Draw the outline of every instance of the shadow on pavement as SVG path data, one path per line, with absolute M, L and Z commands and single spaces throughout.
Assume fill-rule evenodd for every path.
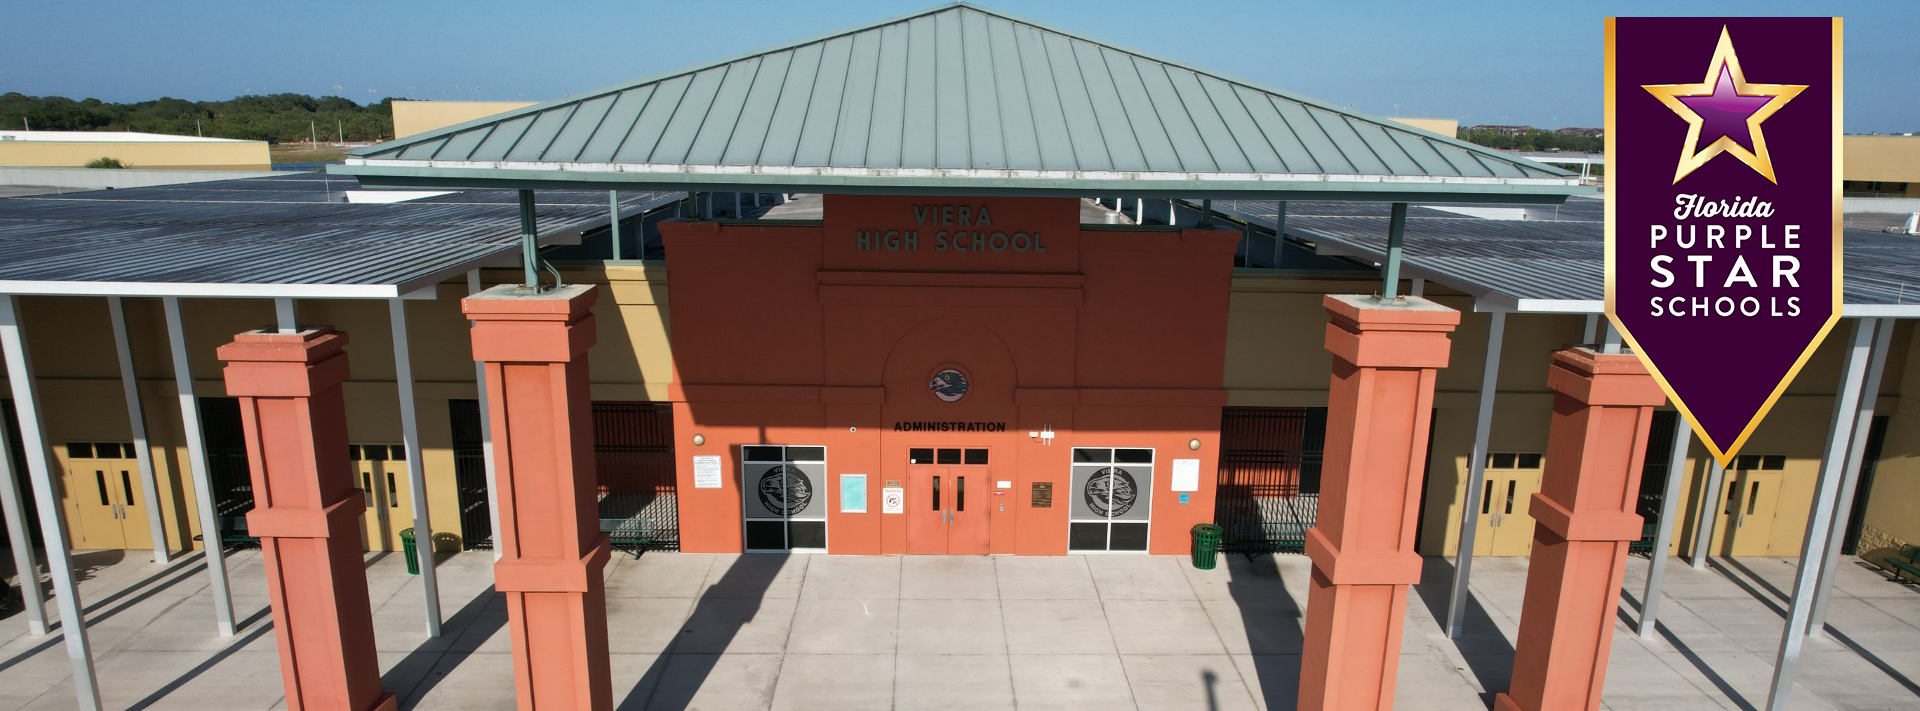
M 1235 563 L 1232 554 L 1222 553 L 1219 558 L 1229 571 L 1228 590 L 1240 613 L 1247 636 L 1254 670 L 1265 706 L 1271 709 L 1290 709 L 1299 702 L 1300 664 L 1304 641 L 1301 629 L 1304 600 L 1288 592 L 1272 555 L 1248 558 L 1244 565 Z M 1209 708 L 1213 708 L 1213 678 L 1207 680 Z
M 736 558 L 723 576 L 703 592 L 679 634 L 655 659 L 636 685 L 617 706 L 623 710 L 655 709 L 670 710 L 687 709 L 699 689 L 708 681 L 727 682 L 710 678 L 720 658 L 719 653 L 680 654 L 684 639 L 697 638 L 715 650 L 724 650 L 745 625 L 754 619 L 772 582 L 793 557 L 787 553 L 746 553 Z
M 1512 642 L 1508 640 L 1482 604 L 1469 590 L 1463 609 L 1462 628 L 1459 635 L 1448 639 L 1459 652 L 1483 690 L 1481 700 L 1491 708 L 1495 695 L 1509 689 L 1515 651 Z M 1453 562 L 1443 557 L 1424 557 L 1420 583 L 1413 587 L 1444 634 L 1448 615 L 1448 605 L 1455 568 Z

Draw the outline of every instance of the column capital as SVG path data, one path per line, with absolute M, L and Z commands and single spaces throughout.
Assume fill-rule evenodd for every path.
M 1626 354 L 1604 354 L 1585 347 L 1570 347 L 1553 352 L 1547 384 L 1558 393 L 1572 397 L 1590 406 L 1615 407 L 1658 407 L 1666 402 L 1665 394 L 1637 356 Z
M 594 285 L 568 285 L 537 293 L 523 293 L 515 285 L 499 285 L 462 299 L 462 310 L 474 323 L 472 338 L 474 360 L 492 362 L 569 362 L 585 353 L 596 341 L 592 308 L 599 291 Z
M 350 375 L 344 349 L 348 335 L 326 326 L 319 326 L 286 335 L 269 329 L 249 331 L 236 335 L 233 341 L 216 349 L 218 358 L 227 363 L 224 372 L 228 394 L 237 397 L 310 397 L 315 393 L 340 385 Z
M 1362 295 L 1325 295 L 1323 304 L 1330 317 L 1326 330 L 1326 347 L 1335 357 L 1359 367 L 1412 368 L 1444 368 L 1448 364 L 1450 348 L 1448 334 L 1460 323 L 1460 312 L 1421 297 L 1404 297 L 1389 302 Z

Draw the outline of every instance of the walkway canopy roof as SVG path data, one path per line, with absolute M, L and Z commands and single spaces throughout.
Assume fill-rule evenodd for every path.
M 1427 279 L 1477 297 L 1483 309 L 1554 313 L 1601 313 L 1604 309 L 1605 232 L 1600 200 L 1575 198 L 1559 208 L 1524 208 L 1527 215 L 1507 214 L 1508 219 L 1485 219 L 1475 216 L 1523 208 L 1457 209 L 1411 208 L 1406 229 L 1402 267 L 1404 276 Z M 1850 228 L 1844 232 L 1844 317 L 1920 318 L 1920 238 Z M 1386 257 L 1386 207 L 1345 204 L 1289 203 L 1285 226 L 1290 238 L 1314 243 L 1317 253 L 1382 262 Z M 1217 211 L 1272 229 L 1276 222 L 1273 202 L 1233 201 L 1214 204 Z
M 399 298 L 481 266 L 518 262 L 520 231 L 518 196 L 510 191 L 455 192 L 384 204 L 346 203 L 344 191 L 360 188 L 355 180 L 313 172 L 271 177 L 7 198 L 0 205 L 0 294 L 328 298 Z M 582 231 L 610 222 L 607 192 L 539 192 L 536 207 L 543 245 L 576 241 Z M 621 193 L 621 214 L 631 215 L 680 198 L 678 193 Z
M 652 185 L 676 190 L 1200 197 L 1556 203 L 1583 190 L 1571 173 L 1454 139 L 1176 63 L 975 6 L 954 4 L 781 47 L 576 96 L 357 150 L 335 172 L 359 176 L 368 186 L 529 187 Z

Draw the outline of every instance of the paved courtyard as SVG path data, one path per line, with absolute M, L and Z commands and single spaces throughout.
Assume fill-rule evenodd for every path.
M 1309 565 L 1303 556 L 1228 557 L 1217 571 L 1195 571 L 1183 558 L 1100 555 L 1051 558 L 973 557 L 858 557 L 649 553 L 637 559 L 617 553 L 607 572 L 614 699 L 622 709 L 896 709 L 1081 708 L 1202 709 L 1293 708 Z M 109 709 L 264 709 L 285 707 L 258 552 L 232 556 L 236 607 L 245 624 L 232 639 L 216 636 L 203 564 L 198 554 L 160 567 L 139 552 L 105 551 L 77 555 L 103 694 Z M 1617 629 L 1605 700 L 1611 709 L 1753 709 L 1764 703 L 1794 565 L 1787 559 L 1720 560 L 1707 572 L 1672 564 L 1659 638 L 1642 642 L 1627 626 L 1638 607 L 1630 598 Z M 419 584 L 396 555 L 371 554 L 368 564 L 385 688 L 402 696 L 403 709 L 513 708 L 510 648 L 501 598 L 490 587 L 490 556 L 483 552 L 449 556 L 439 569 L 448 622 L 440 639 L 426 638 Z M 1894 584 L 1850 558 L 1843 563 L 1826 638 L 1809 641 L 1793 709 L 1913 709 L 1920 705 L 1920 590 Z M 1450 564 L 1430 558 L 1424 583 L 1409 600 L 1397 709 L 1481 709 L 1506 685 L 1526 566 L 1525 559 L 1477 560 L 1470 634 L 1451 641 L 1439 630 Z M 17 612 L 0 621 L 0 709 L 75 709 L 60 637 L 29 637 Z M 1628 588 L 1638 588 L 1647 562 L 1635 558 Z

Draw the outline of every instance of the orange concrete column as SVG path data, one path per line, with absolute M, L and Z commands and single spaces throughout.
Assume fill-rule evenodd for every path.
M 239 398 L 256 508 L 248 514 L 248 532 L 260 539 L 289 710 L 357 711 L 395 709 L 395 696 L 382 692 L 362 549 L 360 516 L 365 508 L 347 460 L 346 418 L 341 384 L 347 377 L 346 335 L 323 326 L 288 335 L 262 330 L 239 334 L 232 343 L 219 348 L 228 394 Z
M 1554 353 L 1547 384 L 1556 392 L 1541 489 L 1528 508 L 1536 522 L 1510 691 L 1497 695 L 1494 708 L 1506 711 L 1599 710 L 1629 542 L 1641 537 L 1642 519 L 1634 512 L 1653 412 L 1666 398 L 1637 357 L 1571 347 Z
M 595 322 L 590 309 L 598 293 L 594 286 L 566 286 L 536 294 L 516 294 L 517 286 L 493 287 L 463 300 L 463 310 L 472 321 L 473 357 L 485 365 L 499 513 L 496 541 L 503 557 L 495 564 L 496 589 L 507 598 L 518 706 L 522 710 L 611 709 L 612 702 L 603 571 L 610 547 L 598 524 L 587 352 L 595 339 Z
M 1421 562 L 1413 547 L 1420 488 L 1427 447 L 1436 370 L 1448 365 L 1450 333 L 1459 322 L 1460 313 L 1416 296 L 1401 303 L 1378 303 L 1371 297 L 1327 295 L 1324 304 L 1332 319 L 1326 329 L 1326 346 L 1333 358 L 1318 525 L 1307 533 L 1306 550 L 1314 565 L 1309 592 L 1299 700 L 1300 709 L 1388 709 L 1392 707 L 1408 588 L 1420 578 Z

